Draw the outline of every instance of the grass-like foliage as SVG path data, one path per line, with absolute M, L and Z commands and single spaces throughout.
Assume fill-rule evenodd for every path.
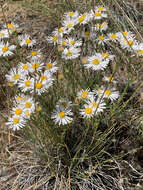
M 143 46 L 137 28 L 132 28 L 132 20 L 126 15 L 118 2 L 114 0 L 114 6 L 117 5 L 117 9 L 121 11 L 120 18 L 113 9 L 109 9 L 110 4 L 105 4 L 101 1 L 97 4 L 89 2 L 77 10 L 74 2 L 68 1 L 67 5 L 61 2 L 57 6 L 65 6 L 60 9 L 64 12 L 57 19 L 57 26 L 51 34 L 46 38 L 47 44 L 51 50 L 48 59 L 45 59 L 42 49 L 39 49 L 35 39 L 28 34 L 23 33 L 19 35 L 18 31 L 19 27 L 15 22 L 8 23 L 5 16 L 3 6 L 2 9 L 5 22 L 3 28 L 0 32 L 1 43 L 0 44 L 0 57 L 7 70 L 6 78 L 7 82 L 7 89 L 13 91 L 14 95 L 11 102 L 9 98 L 8 105 L 10 108 L 6 124 L 12 131 L 21 131 L 21 135 L 27 140 L 32 148 L 35 155 L 42 159 L 44 164 L 48 166 L 51 172 L 60 172 L 69 182 L 69 187 L 75 183 L 72 180 L 72 176 L 76 176 L 77 180 L 86 176 L 85 172 L 91 170 L 91 165 L 94 172 L 89 172 L 90 174 L 95 172 L 95 168 L 111 161 L 110 155 L 112 150 L 108 149 L 113 142 L 112 139 L 121 132 L 122 128 L 130 125 L 138 116 L 130 114 L 136 108 L 135 98 L 143 83 L 139 84 L 137 89 L 129 94 L 130 87 L 134 82 L 136 75 L 140 66 L 140 59 L 143 55 Z M 121 17 L 126 21 L 120 22 Z M 82 174 L 77 177 L 77 172 Z

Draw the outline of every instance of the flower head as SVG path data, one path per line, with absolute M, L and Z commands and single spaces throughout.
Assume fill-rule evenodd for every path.
M 9 45 L 8 41 L 7 43 L 2 42 L 1 44 L 0 42 L 0 56 L 5 56 L 3 57 L 7 56 L 11 55 L 10 56 L 14 54 L 12 51 L 15 50 L 16 46 L 14 45 Z
M 70 123 L 73 119 L 71 116 L 73 115 L 73 114 L 69 108 L 64 108 L 60 106 L 61 107 L 57 106 L 59 107 L 56 107 L 54 111 L 53 110 L 51 118 L 54 119 L 55 124 L 61 125 L 65 125 Z
M 36 41 L 33 39 L 31 39 L 30 35 L 26 34 L 23 35 L 19 36 L 18 35 L 18 39 L 21 47 L 22 46 L 33 47 L 34 44 L 35 46 Z
M 18 130 L 22 128 L 26 125 L 26 120 L 22 117 L 14 115 L 12 117 L 8 119 L 8 122 L 6 122 L 6 125 L 10 125 L 8 126 L 15 131 L 16 130 Z

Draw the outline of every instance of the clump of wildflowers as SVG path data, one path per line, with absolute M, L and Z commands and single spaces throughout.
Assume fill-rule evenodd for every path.
M 35 95 L 39 97 L 48 92 L 49 88 L 54 88 L 54 83 L 58 84 L 57 80 L 54 76 L 58 71 L 58 67 L 59 65 L 60 71 L 64 73 L 66 79 L 71 81 L 67 85 L 71 84 L 73 80 L 75 84 L 77 79 L 73 79 L 75 72 L 79 72 L 79 76 L 85 74 L 88 79 L 84 88 L 79 85 L 75 87 L 74 91 L 75 95 L 78 100 L 76 104 L 78 108 L 80 117 L 90 119 L 98 116 L 98 114 L 102 114 L 106 109 L 108 102 L 113 102 L 119 98 L 119 92 L 116 88 L 117 82 L 111 72 L 107 76 L 106 71 L 108 67 L 113 65 L 115 60 L 115 56 L 113 53 L 112 49 L 116 44 L 122 51 L 126 50 L 134 55 L 143 56 L 143 44 L 138 42 L 135 36 L 132 32 L 125 29 L 122 31 L 111 31 L 108 22 L 109 17 L 106 8 L 100 5 L 99 5 L 88 11 L 89 12 L 80 13 L 77 11 L 71 11 L 64 13 L 61 25 L 57 28 L 55 28 L 51 35 L 47 37 L 47 42 L 56 45 L 60 62 L 54 61 L 49 57 L 49 61 L 45 64 L 42 60 L 42 50 L 35 49 L 36 41 L 28 34 L 23 34 L 18 37 L 18 42 L 21 48 L 29 48 L 30 52 L 27 57 L 28 61 L 18 63 L 17 67 L 13 67 L 6 76 L 7 81 L 9 82 L 10 86 L 17 85 L 17 86 L 23 94 L 22 97 L 26 93 L 31 96 L 29 98 L 25 98 L 20 101 L 18 99 L 11 112 L 12 116 L 7 124 L 9 124 L 14 130 L 22 128 L 30 117 L 35 111 L 38 104 L 34 99 Z M 51 118 L 55 125 L 66 125 L 71 123 L 76 116 L 72 110 L 75 105 L 72 102 L 70 97 L 59 99 L 55 105 L 56 105 L 51 114 Z M 16 48 L 16 45 L 10 45 L 8 41 L 0 43 L 0 56 L 8 56 L 13 55 Z M 0 31 L 0 39 L 7 39 L 18 26 L 11 22 L 6 28 Z M 96 80 L 96 74 L 100 79 L 95 86 L 87 86 L 90 81 L 90 77 L 94 75 Z M 80 60 L 81 66 L 78 60 Z M 101 76 L 103 76 L 102 80 L 101 80 Z M 102 81 L 103 84 L 99 84 Z

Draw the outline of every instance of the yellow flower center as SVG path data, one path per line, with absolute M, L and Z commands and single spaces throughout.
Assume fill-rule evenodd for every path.
M 130 41 L 127 41 L 127 45 L 132 46 L 133 45 L 133 41 L 132 40 L 128 40 Z
M 16 31 L 15 27 L 13 30 L 12 28 L 12 32 L 16 32 Z
M 94 107 L 98 107 L 98 104 L 96 102 L 92 102 L 92 106 Z
M 72 56 L 72 52 L 70 51 L 68 51 L 67 53 L 67 57 L 68 55 L 69 57 Z
M 104 36 L 99 36 L 99 38 L 102 42 L 104 40 Z
M 16 99 L 19 100 L 23 100 L 24 98 L 25 97 L 17 96 Z
M 85 108 L 85 113 L 87 114 L 91 114 L 92 112 L 92 108 Z
M 98 24 L 97 27 L 99 29 L 103 28 L 102 27 L 102 24 Z
M 91 32 L 87 31 L 85 32 L 85 36 L 89 37 L 90 33 Z
M 108 77 L 108 81 L 111 82 L 114 80 L 114 77 Z
M 15 114 L 17 115 L 21 115 L 22 113 L 22 109 L 19 108 L 15 110 Z
M 26 41 L 26 44 L 30 44 L 31 42 L 31 40 L 30 39 L 26 39 L 25 43 Z
M 99 7 L 98 9 L 99 11 L 103 11 L 105 9 L 103 7 Z
M 109 96 L 111 93 L 111 91 L 110 90 L 106 90 L 105 93 L 105 95 Z
M 122 32 L 123 35 L 126 36 L 128 35 L 128 32 Z
M 14 74 L 13 78 L 14 80 L 18 80 L 20 77 L 20 75 L 18 74 Z
M 71 45 L 74 45 L 75 43 L 74 39 L 73 41 L 72 39 L 70 42 Z
M 86 14 L 83 14 L 82 16 L 78 18 L 78 22 L 81 22 L 79 23 L 83 22 L 86 16 Z
M 28 86 L 26 87 L 30 86 L 30 82 L 31 84 L 30 80 L 26 80 L 28 81 L 25 81 L 25 86 Z
M 18 122 L 20 121 L 19 118 L 14 118 L 13 121 L 14 124 L 20 123 Z
M 61 29 L 60 27 L 58 30 L 59 33 L 62 33 L 63 31 L 62 27 Z
M 52 63 L 48 63 L 47 66 L 48 69 L 51 69 L 53 67 Z
M 32 104 L 31 102 L 26 102 L 25 105 L 26 108 L 31 108 Z
M 53 41 L 57 41 L 58 39 L 57 35 L 56 37 L 55 35 L 53 38 Z
M 98 59 L 94 59 L 92 62 L 93 64 L 98 65 L 100 63 Z
M 7 52 L 8 50 L 8 46 L 4 46 L 2 49 L 3 52 Z
M 39 64 L 37 63 L 36 63 L 32 65 L 33 70 L 34 69 L 38 69 L 39 68 Z
M 37 110 L 38 112 L 42 110 L 41 106 L 37 106 L 36 108 L 36 112 Z
M 106 59 L 107 57 L 108 59 L 109 55 L 108 53 L 104 53 L 103 52 L 102 57 Z
M 142 55 L 143 53 L 143 49 L 141 49 L 137 51 L 139 55 Z
M 63 46 L 67 44 L 67 42 L 66 41 L 62 41 L 62 44 Z
M 41 81 L 43 81 L 47 79 L 47 77 L 43 75 L 40 77 Z
M 67 106 L 67 102 L 61 102 L 61 104 L 64 108 L 65 107 Z
M 97 17 L 101 16 L 101 12 L 95 12 L 95 14 L 93 14 Z
M 66 26 L 69 28 L 70 28 L 74 25 L 70 23 Z
M 41 84 L 43 83 L 37 82 L 35 85 L 36 88 L 38 89 L 42 88 L 43 85 Z
M 117 35 L 115 34 L 111 34 L 110 37 L 112 39 L 116 39 Z
M 24 65 L 21 67 L 25 70 L 28 69 L 28 65 L 24 64 L 26 65 Z
M 15 85 L 14 84 L 13 82 L 9 82 L 8 85 L 9 86 L 11 87 Z
M 35 51 L 33 51 L 32 54 L 32 56 L 37 56 L 37 52 Z
M 30 116 L 30 112 L 29 111 L 25 111 L 25 114 L 28 118 Z
M 58 114 L 60 118 L 66 117 L 64 116 L 66 115 L 65 112 L 61 112 Z
M 76 13 L 72 12 L 69 12 L 68 15 L 70 16 L 72 16 Z
M 7 24 L 8 29 L 9 28 L 12 28 L 13 26 L 13 24 Z
M 81 95 L 81 98 L 85 99 L 86 97 L 87 99 L 88 91 L 83 91 Z

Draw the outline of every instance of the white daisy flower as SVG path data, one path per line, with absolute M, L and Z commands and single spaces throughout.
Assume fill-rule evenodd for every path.
M 26 97 L 26 99 L 20 104 L 24 106 L 22 107 L 27 110 L 27 109 L 32 111 L 32 113 L 35 109 L 35 103 L 32 97 Z
M 28 63 L 22 63 L 21 61 L 18 65 L 18 70 L 25 75 L 26 75 L 30 72 L 29 68 L 30 70 L 30 63 L 26 62 Z
M 77 23 L 82 24 L 87 24 L 91 19 L 91 15 L 90 14 L 86 12 L 86 13 L 79 15 L 79 17 L 77 19 Z
M 90 68 L 94 70 L 104 70 L 107 66 L 109 62 L 109 60 L 103 60 L 101 54 L 96 54 L 96 55 L 89 57 L 88 58 L 88 63 L 84 65 L 86 68 Z
M 143 43 L 139 43 L 141 44 L 134 45 L 133 48 L 133 49 L 138 56 L 143 56 Z
M 103 60 L 107 60 L 110 61 L 111 60 L 112 61 L 114 59 L 115 55 L 112 55 L 107 52 L 103 52 L 101 55 Z
M 0 39 L 9 38 L 9 34 L 7 29 L 2 29 L 4 30 L 0 30 Z
M 88 105 L 93 108 L 94 112 L 96 113 L 103 112 L 104 109 L 106 109 L 106 104 L 101 100 L 100 99 L 100 98 L 96 100 L 95 101 L 95 97 L 93 95 L 87 102 Z
M 5 75 L 5 76 L 8 81 L 9 82 L 13 82 L 13 84 L 17 84 L 18 81 L 23 77 L 23 73 L 21 73 L 21 71 L 16 68 L 12 68 L 9 72 L 9 73 Z
M 111 89 L 107 89 L 103 88 L 102 89 L 100 92 L 99 97 L 103 96 L 104 97 L 102 98 L 107 98 L 111 100 L 112 101 L 116 100 L 117 98 L 118 100 L 119 94 L 118 90 L 117 92 L 115 88 Z M 103 95 L 103 94 L 104 94 L 105 95 Z
M 114 41 L 112 42 L 117 42 L 118 38 L 118 35 L 115 33 L 109 33 L 108 36 L 109 40 Z
M 59 39 L 63 37 L 63 35 L 67 33 L 66 29 L 63 27 L 59 27 L 61 28 L 57 28 L 51 33 L 55 36 L 58 36 Z
M 84 89 L 80 90 L 77 94 L 78 99 L 85 100 L 85 101 L 89 99 L 93 96 L 94 93 L 92 92 L 88 89 L 82 90 Z
M 14 54 L 12 51 L 16 49 L 16 46 L 14 45 L 9 45 L 8 41 L 6 44 L 3 42 L 1 42 L 0 45 L 0 56 L 5 56 L 3 57 L 7 56 L 11 55 L 10 56 Z
M 14 98 L 15 105 L 14 103 L 15 107 L 17 104 L 21 104 L 26 98 L 24 94 L 18 94 L 20 95 L 16 95 Z
M 30 53 L 32 54 L 27 57 L 32 59 L 30 60 L 35 60 L 40 59 L 42 54 L 41 55 L 41 50 L 34 50 Z
M 103 32 L 101 31 L 106 31 L 108 28 L 108 23 L 107 22 L 103 22 L 102 24 L 99 23 L 94 26 L 93 29 L 93 30 Z
M 24 110 L 24 111 L 23 115 L 24 113 L 23 117 L 26 119 L 30 119 L 30 117 L 33 112 L 30 110 Z
M 16 116 L 23 117 L 23 106 L 20 104 L 19 104 L 15 107 L 13 107 L 11 113 Z
M 130 31 L 124 30 L 126 31 L 118 32 L 115 34 L 117 35 L 119 40 L 122 38 L 128 38 L 132 37 L 132 38 L 136 36 Z
M 22 128 L 26 125 L 26 121 L 23 117 L 15 116 L 15 115 L 7 120 L 9 121 L 5 123 L 7 124 L 5 125 L 9 125 L 9 127 L 15 131 L 16 130 L 18 130 Z
M 37 80 L 36 78 L 36 81 L 33 81 L 33 88 L 30 92 L 30 93 L 34 93 L 34 92 L 39 95 L 40 95 L 48 90 L 49 87 L 52 86 L 54 80 L 49 73 L 46 74 L 47 75 L 41 75 L 41 77 Z M 49 78 L 48 75 L 48 74 L 49 74 Z
M 64 17 L 67 19 L 76 19 L 79 15 L 78 11 L 72 12 L 74 11 L 72 11 L 64 13 Z
M 22 48 L 22 46 L 33 47 L 34 44 L 35 46 L 36 40 L 32 40 L 30 36 L 31 35 L 25 34 L 24 35 L 18 36 L 19 43 Z
M 125 49 L 129 50 L 129 51 L 133 49 L 133 46 L 137 45 L 137 42 L 134 37 L 128 37 L 124 38 L 124 37 L 119 40 L 121 41 L 119 41 L 122 48 Z
M 101 5 L 99 5 L 95 7 L 95 10 L 98 11 L 103 12 L 107 11 L 106 8 Z
M 60 40 L 58 35 L 57 34 L 53 34 L 53 35 L 48 37 L 47 40 L 49 43 L 53 43 L 54 45 L 58 44 Z
M 19 26 L 13 22 L 9 23 L 6 25 L 5 23 L 4 28 L 9 30 L 10 34 L 16 31 L 16 30 Z
M 65 29 L 67 33 L 69 33 L 73 30 L 75 25 L 77 24 L 75 19 L 65 19 L 62 24 Z
M 58 107 L 62 107 L 66 109 L 66 108 L 70 108 L 72 106 L 72 102 L 70 101 L 66 98 L 63 98 L 59 100 L 56 105 Z
M 39 60 L 32 60 L 29 64 L 30 67 L 29 70 L 31 73 L 36 72 L 42 71 L 43 67 L 44 67 L 44 63 L 40 63 L 42 62 Z
M 26 77 L 28 78 L 24 77 L 18 82 L 18 87 L 21 88 L 21 91 L 24 92 L 30 91 L 34 89 L 33 84 L 35 80 L 34 78 Z
M 62 107 L 56 107 L 54 111 L 52 113 L 51 118 L 54 120 L 55 124 L 61 125 L 65 125 L 71 123 L 73 119 L 71 116 L 73 116 L 73 114 L 69 108 L 67 109 L 66 107 L 66 109 Z
M 66 40 L 67 44 L 67 46 L 72 47 L 78 47 L 82 45 L 82 40 L 75 40 L 75 39 L 71 37 Z
M 99 20 L 103 18 L 107 18 L 107 14 L 105 12 L 101 11 L 100 11 L 97 9 L 93 10 L 95 11 L 91 10 L 90 14 L 93 20 Z
M 108 76 L 104 76 L 103 81 L 116 84 L 118 82 L 114 80 L 114 77 L 110 76 L 106 77 Z
M 45 71 L 40 73 L 40 76 L 37 76 L 37 80 L 39 81 L 39 80 L 43 83 L 45 83 L 46 88 L 48 88 L 52 85 L 54 80 L 55 80 L 52 76 L 53 73 L 48 71 L 49 70 L 45 70 Z
M 94 111 L 94 108 L 90 105 L 86 105 L 88 104 L 84 105 L 84 108 L 82 109 L 80 109 L 80 115 L 81 115 L 85 118 L 89 118 L 93 117 L 95 109 Z
M 62 47 L 67 46 L 67 40 L 63 38 L 57 43 Z
M 109 39 L 103 35 L 99 35 L 101 36 L 98 36 L 96 40 L 98 43 L 99 44 L 103 45 L 108 42 Z
M 56 68 L 57 62 L 55 60 L 52 64 L 51 60 L 46 64 L 45 69 L 51 73 L 53 73 L 57 72 L 58 68 L 57 66 Z
M 81 52 L 80 48 L 71 47 L 69 48 L 65 48 L 63 52 L 62 53 L 62 58 L 66 59 L 66 60 L 70 59 L 74 59 L 80 56 L 80 50 Z

